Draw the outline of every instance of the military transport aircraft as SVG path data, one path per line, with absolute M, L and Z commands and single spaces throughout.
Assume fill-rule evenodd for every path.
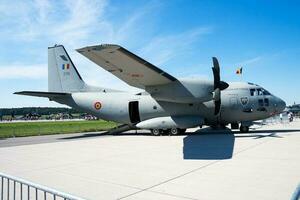
M 267 118 L 283 111 L 286 105 L 284 101 L 273 95 L 263 88 L 256 84 L 243 82 L 235 82 L 227 83 L 220 80 L 220 67 L 217 59 L 213 56 L 213 80 L 178 79 L 167 73 L 122 47 L 114 44 L 101 44 L 103 45 L 89 46 L 76 50 L 92 61 L 131 86 L 143 89 L 143 93 L 133 94 L 126 92 L 107 88 L 90 86 L 85 83 L 76 68 L 65 49 L 63 45 L 56 45 L 48 48 L 48 92 L 30 91 L 15 92 L 17 94 L 49 98 L 50 101 L 55 101 L 94 115 L 100 118 L 124 124 L 126 130 L 133 129 L 150 129 L 153 135 L 159 135 L 166 132 L 175 135 L 179 133 L 184 133 L 185 129 L 205 125 L 215 128 L 223 128 L 230 123 L 232 129 L 238 129 L 242 132 L 248 132 L 253 121 Z

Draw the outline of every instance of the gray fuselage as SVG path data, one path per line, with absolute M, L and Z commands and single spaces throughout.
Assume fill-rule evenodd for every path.
M 233 123 L 245 122 L 263 119 L 267 118 L 282 111 L 285 107 L 285 103 L 279 98 L 271 94 L 256 84 L 239 82 L 232 82 L 227 89 L 223 90 L 221 94 L 222 103 L 221 104 L 221 112 L 217 115 L 214 114 L 214 104 L 212 99 L 202 103 L 195 101 L 187 103 L 180 103 L 158 100 L 147 93 L 133 94 L 122 92 L 109 92 L 105 91 L 97 92 L 82 92 L 72 93 L 70 98 L 59 99 L 55 99 L 55 101 L 68 105 L 92 114 L 102 119 L 128 124 L 135 124 L 136 122 L 166 116 L 197 116 L 201 117 L 206 125 L 224 124 Z M 95 103 L 100 103 L 100 106 L 96 108 Z M 174 90 L 173 94 L 177 92 Z

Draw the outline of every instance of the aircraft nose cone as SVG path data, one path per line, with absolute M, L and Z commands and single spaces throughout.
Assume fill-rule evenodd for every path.
M 281 112 L 286 108 L 286 104 L 285 101 L 281 100 L 283 99 L 277 98 L 278 110 L 280 112 Z
M 279 106 L 281 111 L 282 111 L 286 108 L 286 104 L 285 101 L 284 101 L 280 99 L 280 101 Z

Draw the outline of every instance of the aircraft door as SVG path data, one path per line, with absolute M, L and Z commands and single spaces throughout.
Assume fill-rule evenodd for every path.
M 139 106 L 139 101 L 133 101 L 129 102 L 128 108 L 129 110 L 129 115 L 131 123 L 136 123 L 140 122 Z

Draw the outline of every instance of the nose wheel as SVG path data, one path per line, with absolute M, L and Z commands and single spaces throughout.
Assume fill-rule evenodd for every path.
M 245 133 L 249 132 L 249 126 L 242 126 L 241 124 L 240 128 L 240 132 Z

